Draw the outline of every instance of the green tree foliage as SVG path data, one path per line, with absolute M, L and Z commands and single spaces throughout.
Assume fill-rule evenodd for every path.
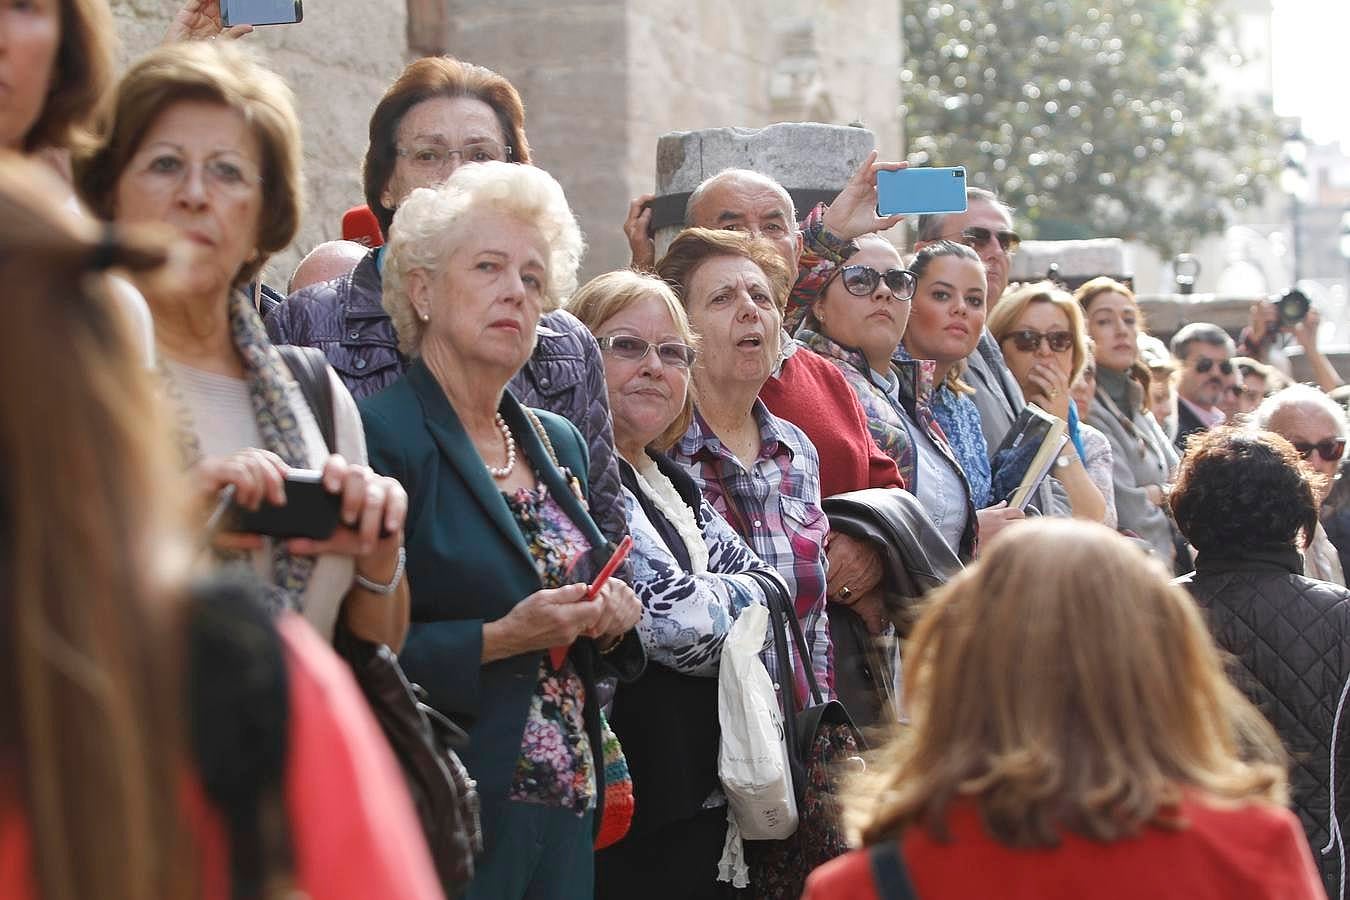
M 1211 72 L 1215 59 L 1231 67 L 1245 64 L 1233 49 L 1222 0 L 916 0 L 902 4 L 905 64 L 901 74 L 902 111 L 913 161 L 935 165 L 966 165 L 971 184 L 993 189 L 1018 209 L 1018 217 L 1040 239 L 1118 236 L 1141 240 L 1169 256 L 1192 245 L 1199 236 L 1221 229 L 1235 210 L 1259 203 L 1278 164 L 1279 141 L 1272 112 L 1239 106 L 1224 97 Z

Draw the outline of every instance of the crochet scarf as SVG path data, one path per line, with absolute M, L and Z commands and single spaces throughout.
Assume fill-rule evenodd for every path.
M 229 322 L 232 339 L 244 366 L 245 378 L 263 448 L 276 453 L 289 467 L 310 468 L 309 449 L 289 400 L 287 386 L 293 380 L 282 358 L 272 345 L 251 297 L 246 292 L 236 291 L 230 297 Z M 302 596 L 311 576 L 315 558 L 288 554 L 282 541 L 271 541 L 273 590 L 268 600 L 274 612 L 286 608 L 300 610 Z M 203 455 L 191 414 L 174 385 L 170 374 L 161 367 L 168 397 L 177 414 L 177 439 L 185 467 L 195 465 Z M 215 551 L 221 562 L 242 562 L 247 558 L 243 554 Z

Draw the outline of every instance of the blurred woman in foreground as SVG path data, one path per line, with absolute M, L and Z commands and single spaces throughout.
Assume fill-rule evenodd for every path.
M 818 868 L 808 883 L 807 897 L 1035 898 L 1042 900 L 1081 898 L 1317 898 L 1323 895 L 1306 841 L 1288 803 L 1284 753 L 1271 727 L 1227 680 L 1198 608 L 1140 549 L 1095 524 L 1041 519 L 1012 530 L 988 547 L 979 562 L 937 593 L 906 648 L 907 702 L 913 725 L 862 777 L 845 813 L 867 847 Z M 909 896 L 891 886 L 902 878 L 913 884 Z
M 51 205 L 45 171 L 10 157 L 0 161 L 0 275 L 13 305 L 5 320 L 14 343 L 0 367 L 0 658 L 0 865 L 0 893 L 6 898 L 157 900 L 186 897 L 272 896 L 294 888 L 315 897 L 436 898 L 440 893 L 395 762 L 345 670 L 298 617 L 285 614 L 274 627 L 240 588 L 186 589 L 192 551 L 181 517 L 186 494 L 151 380 L 108 291 L 107 267 L 147 272 L 164 262 L 165 250 L 132 234 L 104 231 Z M 238 665 L 212 665 L 222 648 Z

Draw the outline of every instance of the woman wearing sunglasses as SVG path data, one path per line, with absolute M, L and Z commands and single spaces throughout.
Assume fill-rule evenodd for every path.
M 931 411 L 933 363 L 923 360 L 893 359 L 910 320 L 910 309 L 917 282 L 915 274 L 902 266 L 898 251 L 880 235 L 866 235 L 852 245 L 843 265 L 832 270 L 825 278 L 796 335 L 804 345 L 836 365 L 855 392 L 868 416 L 870 432 L 881 450 L 894 459 L 910 491 L 917 496 L 952 549 L 967 561 L 973 555 L 976 519 L 959 462 Z
M 1026 286 L 1004 297 L 988 318 L 987 327 L 1000 346 L 1009 369 L 1018 382 L 1027 401 L 1067 422 L 1069 438 L 1050 473 L 1066 489 L 1075 517 L 1104 523 L 1107 510 L 1105 496 L 1113 492 L 1110 459 L 1100 460 L 1092 473 L 1083 466 L 1087 455 L 1081 431 L 1092 427 L 1080 422 L 1069 389 L 1083 369 L 1087 357 L 1086 340 L 1081 311 L 1071 296 L 1047 282 Z
M 1321 391 L 1307 385 L 1298 384 L 1283 389 L 1264 400 L 1252 415 L 1252 428 L 1273 432 L 1288 440 L 1306 463 L 1321 476 L 1316 495 L 1319 512 L 1337 478 L 1346 447 L 1347 423 L 1342 407 Z M 1304 553 L 1304 572 L 1310 577 L 1345 585 L 1346 579 L 1336 550 L 1320 522 L 1314 529 Z
M 709 898 L 718 897 L 717 866 L 726 837 L 727 809 L 718 783 L 718 675 L 722 644 L 734 620 L 744 608 L 786 598 L 786 585 L 772 567 L 758 558 L 703 496 L 692 477 L 664 453 L 685 433 L 694 415 L 690 384 L 696 340 L 681 304 L 667 283 L 652 275 L 623 270 L 603 274 L 582 287 L 568 307 L 596 335 L 603 358 L 628 523 L 635 545 L 629 559 L 643 614 L 638 629 L 649 662 L 641 678 L 618 687 L 609 719 L 624 748 L 638 800 L 628 836 L 596 855 L 596 897 Z M 672 869 L 663 863 L 677 847 L 683 864 Z M 650 872 L 665 872 L 655 885 Z

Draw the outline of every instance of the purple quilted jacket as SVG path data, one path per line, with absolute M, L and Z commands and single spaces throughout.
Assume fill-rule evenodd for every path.
M 538 327 L 538 341 L 532 357 L 507 387 L 523 405 L 544 409 L 566 418 L 578 428 L 589 446 L 588 478 L 592 515 L 606 537 L 617 542 L 627 531 L 603 367 L 595 339 L 576 317 L 562 310 L 544 315 Z M 296 291 L 266 316 L 265 324 L 273 343 L 319 347 L 356 400 L 379 392 L 400 378 L 408 362 L 398 353 L 396 333 L 382 305 L 382 281 L 376 263 L 376 251 L 371 251 L 350 274 Z

